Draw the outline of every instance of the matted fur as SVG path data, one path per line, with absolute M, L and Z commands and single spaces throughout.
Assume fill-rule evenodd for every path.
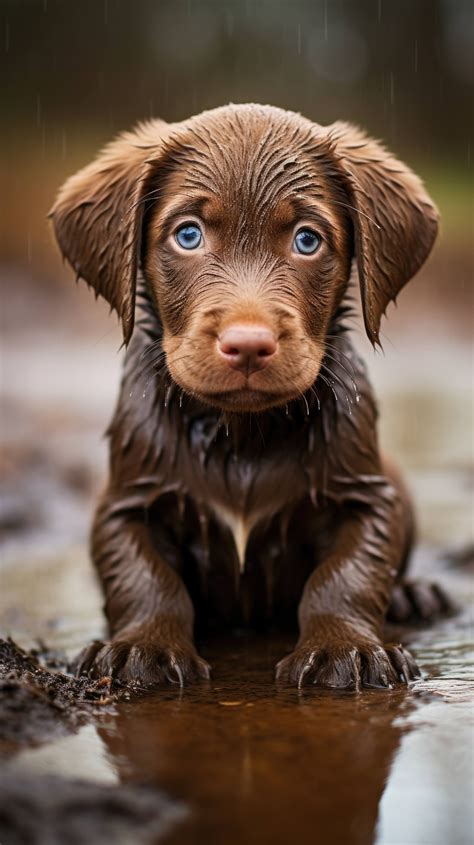
M 323 127 L 293 113 L 267 106 L 243 105 L 218 108 L 174 125 L 152 120 L 113 142 L 92 164 L 66 182 L 51 213 L 59 245 L 73 267 L 119 313 L 128 350 L 119 401 L 110 429 L 111 460 L 109 484 L 97 511 L 92 538 L 92 554 L 103 583 L 111 640 L 92 644 L 79 659 L 78 670 L 152 683 L 206 678 L 209 670 L 194 648 L 194 625 L 299 621 L 300 637 L 294 652 L 279 663 L 278 678 L 299 684 L 313 682 L 330 687 L 384 686 L 416 675 L 414 659 L 399 645 L 382 645 L 381 630 L 394 586 L 403 571 L 412 536 L 411 507 L 398 476 L 380 458 L 376 430 L 376 408 L 363 365 L 350 344 L 345 324 L 347 288 L 355 259 L 367 336 L 377 344 L 382 313 L 427 257 L 437 232 L 437 211 L 417 177 L 376 142 L 346 123 Z M 275 339 L 277 352 L 265 367 L 249 374 L 229 367 L 219 352 L 219 337 L 233 324 L 262 324 Z M 437 590 L 404 593 L 398 585 L 398 617 L 414 609 L 426 615 L 445 605 Z M 175 227 L 185 219 L 198 220 L 204 234 L 202 248 L 186 255 L 176 247 Z M 292 250 L 293 231 L 303 221 L 321 234 L 321 248 L 309 259 Z

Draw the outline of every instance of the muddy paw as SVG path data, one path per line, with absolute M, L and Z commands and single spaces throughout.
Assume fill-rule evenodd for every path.
M 407 581 L 395 585 L 392 593 L 391 602 L 387 614 L 387 620 L 394 623 L 425 622 L 430 621 L 443 614 L 453 610 L 453 606 L 449 598 L 439 585 L 427 581 L 419 580 Z
M 88 675 L 93 678 L 108 676 L 125 683 L 135 682 L 142 686 L 151 686 L 164 683 L 184 685 L 191 682 L 210 678 L 210 667 L 197 653 L 192 645 L 186 641 L 178 641 L 168 644 L 152 640 L 136 640 L 117 637 L 110 642 L 94 641 L 79 654 L 72 667 L 74 672 L 79 675 Z
M 276 680 L 300 687 L 311 684 L 330 689 L 343 689 L 356 690 L 362 687 L 371 688 L 391 688 L 398 682 L 407 683 L 421 674 L 412 656 L 399 644 L 388 644 L 383 647 L 376 643 L 364 643 L 356 646 L 350 643 L 335 643 L 307 642 L 298 647 L 290 655 L 279 662 L 276 668 Z

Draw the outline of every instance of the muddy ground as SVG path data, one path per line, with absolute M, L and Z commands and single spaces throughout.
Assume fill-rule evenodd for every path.
M 458 612 L 428 628 L 393 630 L 387 635 L 408 642 L 423 670 L 423 677 L 408 689 L 339 694 L 275 687 L 272 667 L 291 645 L 291 639 L 277 634 L 258 637 L 240 633 L 202 644 L 201 653 L 213 666 L 212 681 L 187 689 L 168 688 L 145 693 L 67 676 L 67 663 L 87 641 L 103 633 L 100 595 L 87 557 L 87 533 L 94 500 L 106 474 L 106 450 L 101 437 L 114 403 L 120 361 L 117 326 L 88 305 L 87 292 L 78 293 L 78 318 L 65 320 L 64 302 L 46 304 L 28 291 L 28 309 L 37 319 L 23 326 L 24 290 L 18 283 L 7 314 L 3 388 L 3 494 L 0 521 L 3 543 L 1 577 L 0 720 L 1 789 L 0 843 L 194 843 L 213 842 L 231 845 L 331 842 L 349 845 L 462 845 L 472 841 L 471 791 L 473 768 L 472 723 L 472 482 L 469 348 L 462 332 L 445 339 L 438 317 L 424 334 L 396 324 L 384 357 L 375 358 L 362 342 L 381 401 L 383 443 L 402 463 L 418 504 L 420 542 L 414 562 L 414 571 L 438 580 L 457 602 Z

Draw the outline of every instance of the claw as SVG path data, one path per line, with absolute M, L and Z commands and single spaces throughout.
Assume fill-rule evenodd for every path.
M 158 642 L 122 639 L 118 638 L 105 643 L 97 640 L 81 652 L 75 661 L 76 672 L 87 675 L 92 678 L 99 678 L 106 675 L 125 684 L 132 682 L 135 684 L 140 683 L 145 688 L 166 682 L 176 684 L 183 688 L 186 682 L 204 677 L 209 678 L 210 668 L 187 643 L 178 644 L 177 652 Z
M 205 676 L 206 680 L 210 680 L 211 672 L 211 668 L 209 664 L 205 661 L 201 660 L 199 665 L 201 666 Z
M 312 651 L 310 654 L 308 659 L 306 663 L 303 667 L 300 673 L 298 680 L 298 689 L 302 689 L 304 679 L 314 665 L 314 660 L 316 655 L 316 651 Z
M 392 689 L 400 681 L 406 684 L 412 679 L 420 675 L 419 670 L 409 652 L 404 650 L 400 644 L 382 644 L 363 641 L 359 645 L 335 643 L 310 643 L 296 648 L 293 653 L 279 661 L 276 667 L 276 681 L 282 680 L 292 683 L 300 689 L 311 680 L 316 685 L 332 689 L 348 689 L 358 691 L 362 688 L 377 689 Z
M 178 681 L 181 688 L 184 687 L 184 679 L 182 671 L 175 656 L 173 654 L 170 658 L 170 663 L 175 672 L 178 677 Z

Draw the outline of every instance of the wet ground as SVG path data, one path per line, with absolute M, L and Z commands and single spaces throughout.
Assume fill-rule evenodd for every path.
M 4 803 L 0 823 L 19 806 L 23 827 L 10 834 L 12 842 L 214 843 L 230 845 L 330 842 L 352 845 L 462 845 L 473 840 L 471 803 L 473 766 L 472 719 L 472 590 L 472 477 L 469 473 L 470 419 L 468 384 L 470 369 L 461 346 L 426 356 L 408 335 L 398 341 L 397 348 L 371 364 L 382 402 L 382 439 L 404 464 L 419 505 L 421 542 L 413 565 L 417 572 L 439 580 L 458 603 L 459 613 L 428 628 L 388 632 L 409 644 L 423 671 L 423 678 L 407 689 L 338 694 L 276 687 L 272 667 L 291 645 L 291 638 L 234 634 L 225 641 L 202 643 L 201 653 L 213 666 L 212 682 L 183 690 L 174 688 L 87 705 L 78 721 L 63 719 L 63 727 L 1 744 Z M 39 639 L 70 658 L 88 639 L 102 634 L 101 601 L 87 558 L 85 539 L 93 501 L 105 472 L 105 448 L 98 438 L 112 409 L 118 373 L 118 332 L 105 336 L 94 328 L 80 336 L 30 330 L 27 338 L 17 334 L 6 359 L 4 420 L 6 489 L 2 517 L 4 544 L 1 577 L 2 630 L 28 649 Z

